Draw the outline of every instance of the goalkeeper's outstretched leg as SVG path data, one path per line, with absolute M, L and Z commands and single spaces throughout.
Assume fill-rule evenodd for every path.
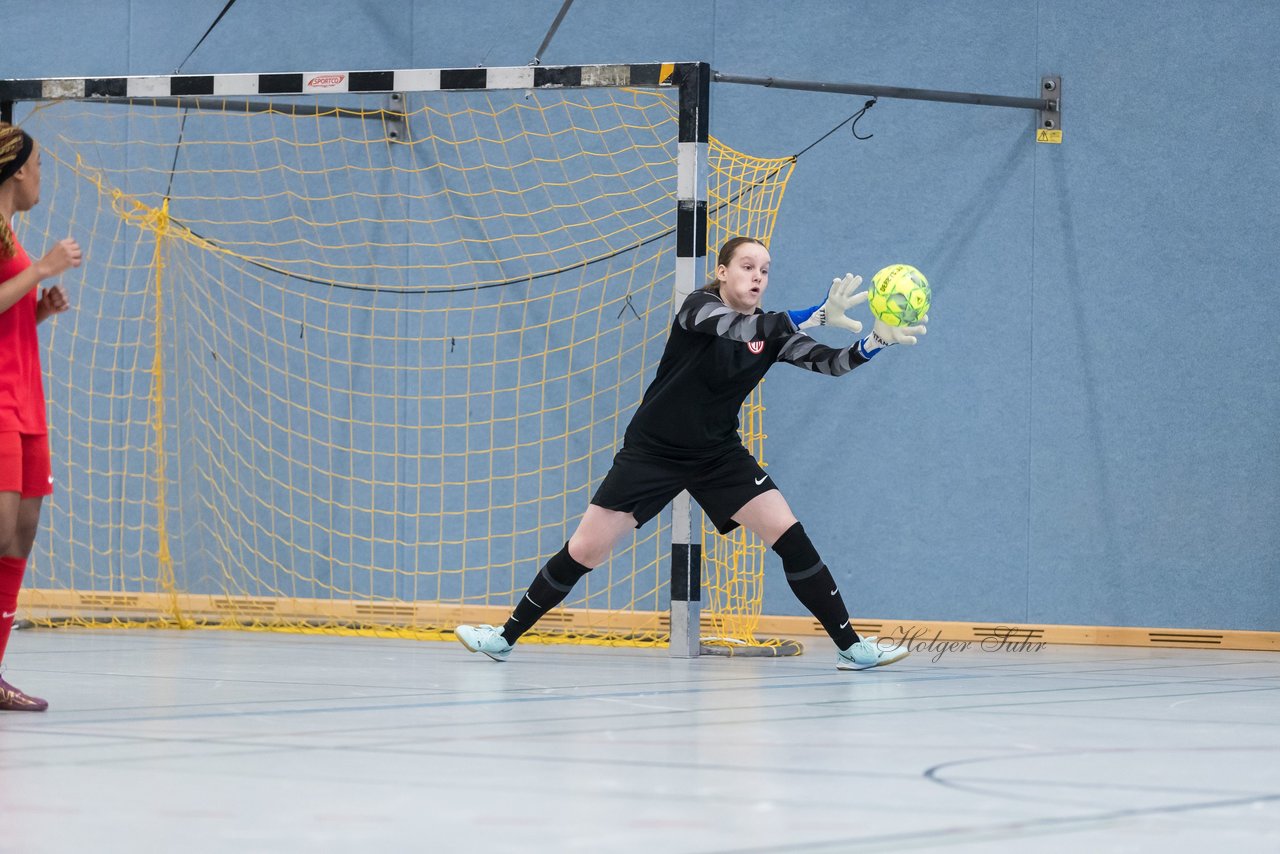
M 847 608 L 833 577 L 780 491 L 774 489 L 751 498 L 731 519 L 759 536 L 782 559 L 785 576 L 794 594 L 821 624 L 837 646 L 836 668 L 842 670 L 859 670 L 891 664 L 909 655 L 908 646 L 870 636 L 862 639 L 852 628 Z
M 593 503 L 589 505 L 574 534 L 564 546 L 544 564 L 506 622 L 502 627 L 459 625 L 455 630 L 456 637 L 469 651 L 482 653 L 500 662 L 508 657 L 516 641 L 546 613 L 561 603 L 581 578 L 606 560 L 620 538 L 639 526 L 634 515 L 629 512 L 608 509 Z

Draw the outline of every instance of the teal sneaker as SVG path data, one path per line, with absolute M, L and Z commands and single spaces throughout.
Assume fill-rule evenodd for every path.
M 473 626 L 469 625 L 458 625 L 455 629 L 455 635 L 461 644 L 472 652 L 481 652 L 497 661 L 505 660 L 510 654 L 513 648 L 502 636 L 500 628 L 490 625 Z
M 875 636 L 869 636 L 852 645 L 847 650 L 837 651 L 836 669 L 854 671 L 889 665 L 908 656 L 910 651 L 905 643 L 900 644 L 890 641 L 881 641 Z

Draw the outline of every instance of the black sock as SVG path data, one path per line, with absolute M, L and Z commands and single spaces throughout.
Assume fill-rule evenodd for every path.
M 553 608 L 561 603 L 580 578 L 589 572 L 591 568 L 581 565 L 570 556 L 567 541 L 565 546 L 548 560 L 539 572 L 503 627 L 501 636 L 512 645 L 544 615 Z
M 850 624 L 849 614 L 832 576 L 798 521 L 773 543 L 772 549 L 781 556 L 787 581 L 796 596 L 821 624 L 842 651 L 860 640 Z

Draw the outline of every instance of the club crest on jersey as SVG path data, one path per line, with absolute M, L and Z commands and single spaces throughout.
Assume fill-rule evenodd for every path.
M 752 354 L 758 354 L 762 352 L 765 344 L 764 340 L 754 340 L 747 343 L 748 348 Z

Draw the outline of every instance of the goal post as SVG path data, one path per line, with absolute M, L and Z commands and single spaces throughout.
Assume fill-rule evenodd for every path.
M 85 265 L 63 277 L 74 307 L 42 331 L 54 477 L 22 602 L 26 617 L 46 623 L 216 625 L 446 637 L 458 621 L 501 622 L 546 556 L 558 549 L 606 470 L 662 351 L 675 307 L 706 275 L 709 232 L 708 176 L 733 174 L 709 220 L 767 240 L 790 171 L 725 148 L 709 136 L 709 67 L 700 63 L 0 80 L 0 112 L 35 136 L 46 158 L 41 204 L 16 224 L 30 252 L 70 233 L 85 246 Z M 704 535 L 686 494 L 550 613 L 530 640 L 670 645 L 672 656 L 699 654 Z

